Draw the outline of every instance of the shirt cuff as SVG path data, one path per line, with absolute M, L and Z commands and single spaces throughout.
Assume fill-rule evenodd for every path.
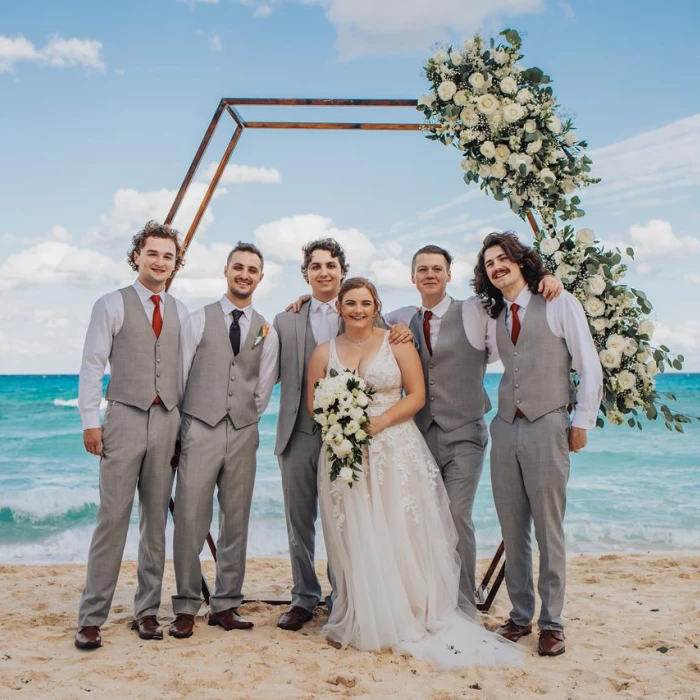
M 81 414 L 82 424 L 83 430 L 98 428 L 102 428 L 102 423 L 101 414 L 99 410 L 95 411 L 88 411 Z
M 572 427 L 580 428 L 586 430 L 595 428 L 597 419 L 597 411 L 586 410 L 577 408 L 572 421 Z

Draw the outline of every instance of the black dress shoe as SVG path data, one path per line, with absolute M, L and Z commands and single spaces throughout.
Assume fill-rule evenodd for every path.
M 208 626 L 220 626 L 229 631 L 236 629 L 241 630 L 253 628 L 254 624 L 240 616 L 234 608 L 218 612 L 209 612 Z
M 80 627 L 75 634 L 75 646 L 80 649 L 88 650 L 98 648 L 102 645 L 100 632 L 100 628 L 97 626 L 87 626 L 85 627 Z
M 156 617 L 154 616 L 145 616 L 143 617 L 132 621 L 131 629 L 137 631 L 140 638 L 144 640 L 159 640 L 163 639 L 163 630 Z
M 298 631 L 302 628 L 304 624 L 312 619 L 313 613 L 299 606 L 293 606 L 279 618 L 277 625 L 279 628 L 290 631 Z
M 195 616 L 191 614 L 179 613 L 169 627 L 169 635 L 176 638 L 188 638 L 192 636 L 195 623 Z

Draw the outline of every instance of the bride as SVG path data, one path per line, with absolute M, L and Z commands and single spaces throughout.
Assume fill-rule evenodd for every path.
M 350 278 L 342 285 L 338 297 L 338 310 L 345 329 L 336 339 L 315 348 L 307 370 L 309 411 L 313 413 L 314 384 L 330 370 L 354 370 L 376 390 L 368 409 L 372 439 L 364 452 L 359 479 L 350 487 L 338 480 L 331 482 L 325 446 L 318 467 L 318 490 L 324 536 L 336 595 L 324 632 L 331 643 L 366 650 L 392 649 L 413 654 L 445 669 L 465 666 L 519 663 L 522 657 L 516 646 L 483 629 L 474 607 L 459 598 L 459 559 L 456 551 L 457 535 L 450 512 L 447 495 L 438 469 L 412 418 L 426 400 L 420 359 L 412 344 L 389 345 L 388 332 L 379 327 L 381 305 L 374 284 L 363 278 Z

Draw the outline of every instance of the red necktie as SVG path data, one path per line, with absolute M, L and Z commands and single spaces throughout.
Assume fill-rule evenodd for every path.
M 519 308 L 517 304 L 513 303 L 511 306 L 512 321 L 511 334 L 511 339 L 514 345 L 518 343 L 517 342 L 521 328 L 520 320 L 517 313 Z
M 160 309 L 161 296 L 157 295 L 152 295 L 150 298 L 154 305 L 154 309 L 152 321 L 152 326 L 155 334 L 157 338 L 159 337 L 162 329 L 163 321 Z
M 154 309 L 152 321 L 152 326 L 157 339 L 159 337 L 162 329 L 163 321 L 160 309 L 161 296 L 157 295 L 152 295 L 150 298 L 154 305 Z M 156 395 L 153 403 L 157 404 L 161 403 L 160 396 Z
M 423 333 L 427 349 L 431 357 L 433 353 L 431 339 L 431 335 L 430 320 L 433 316 L 433 312 L 429 310 L 426 310 L 423 315 Z

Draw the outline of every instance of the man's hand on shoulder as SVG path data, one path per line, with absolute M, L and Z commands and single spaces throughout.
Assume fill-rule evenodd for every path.
M 414 337 L 412 332 L 409 327 L 404 324 L 401 323 L 390 326 L 389 341 L 392 344 L 396 344 L 413 343 Z
M 584 429 L 575 427 L 571 427 L 569 431 L 569 450 L 576 453 L 585 448 L 587 441 L 587 431 Z
M 83 436 L 84 446 L 87 452 L 94 455 L 99 456 L 103 456 L 103 446 L 102 442 L 103 434 L 103 428 L 93 428 L 91 429 L 87 429 L 83 431 Z
M 285 308 L 285 312 L 291 311 L 296 314 L 300 313 L 303 304 L 311 299 L 311 295 L 307 294 L 300 296 L 297 300 L 290 304 Z
M 547 301 L 551 301 L 559 296 L 563 290 L 563 285 L 561 281 L 551 274 L 547 274 L 541 280 L 538 287 L 538 292 L 542 294 Z

